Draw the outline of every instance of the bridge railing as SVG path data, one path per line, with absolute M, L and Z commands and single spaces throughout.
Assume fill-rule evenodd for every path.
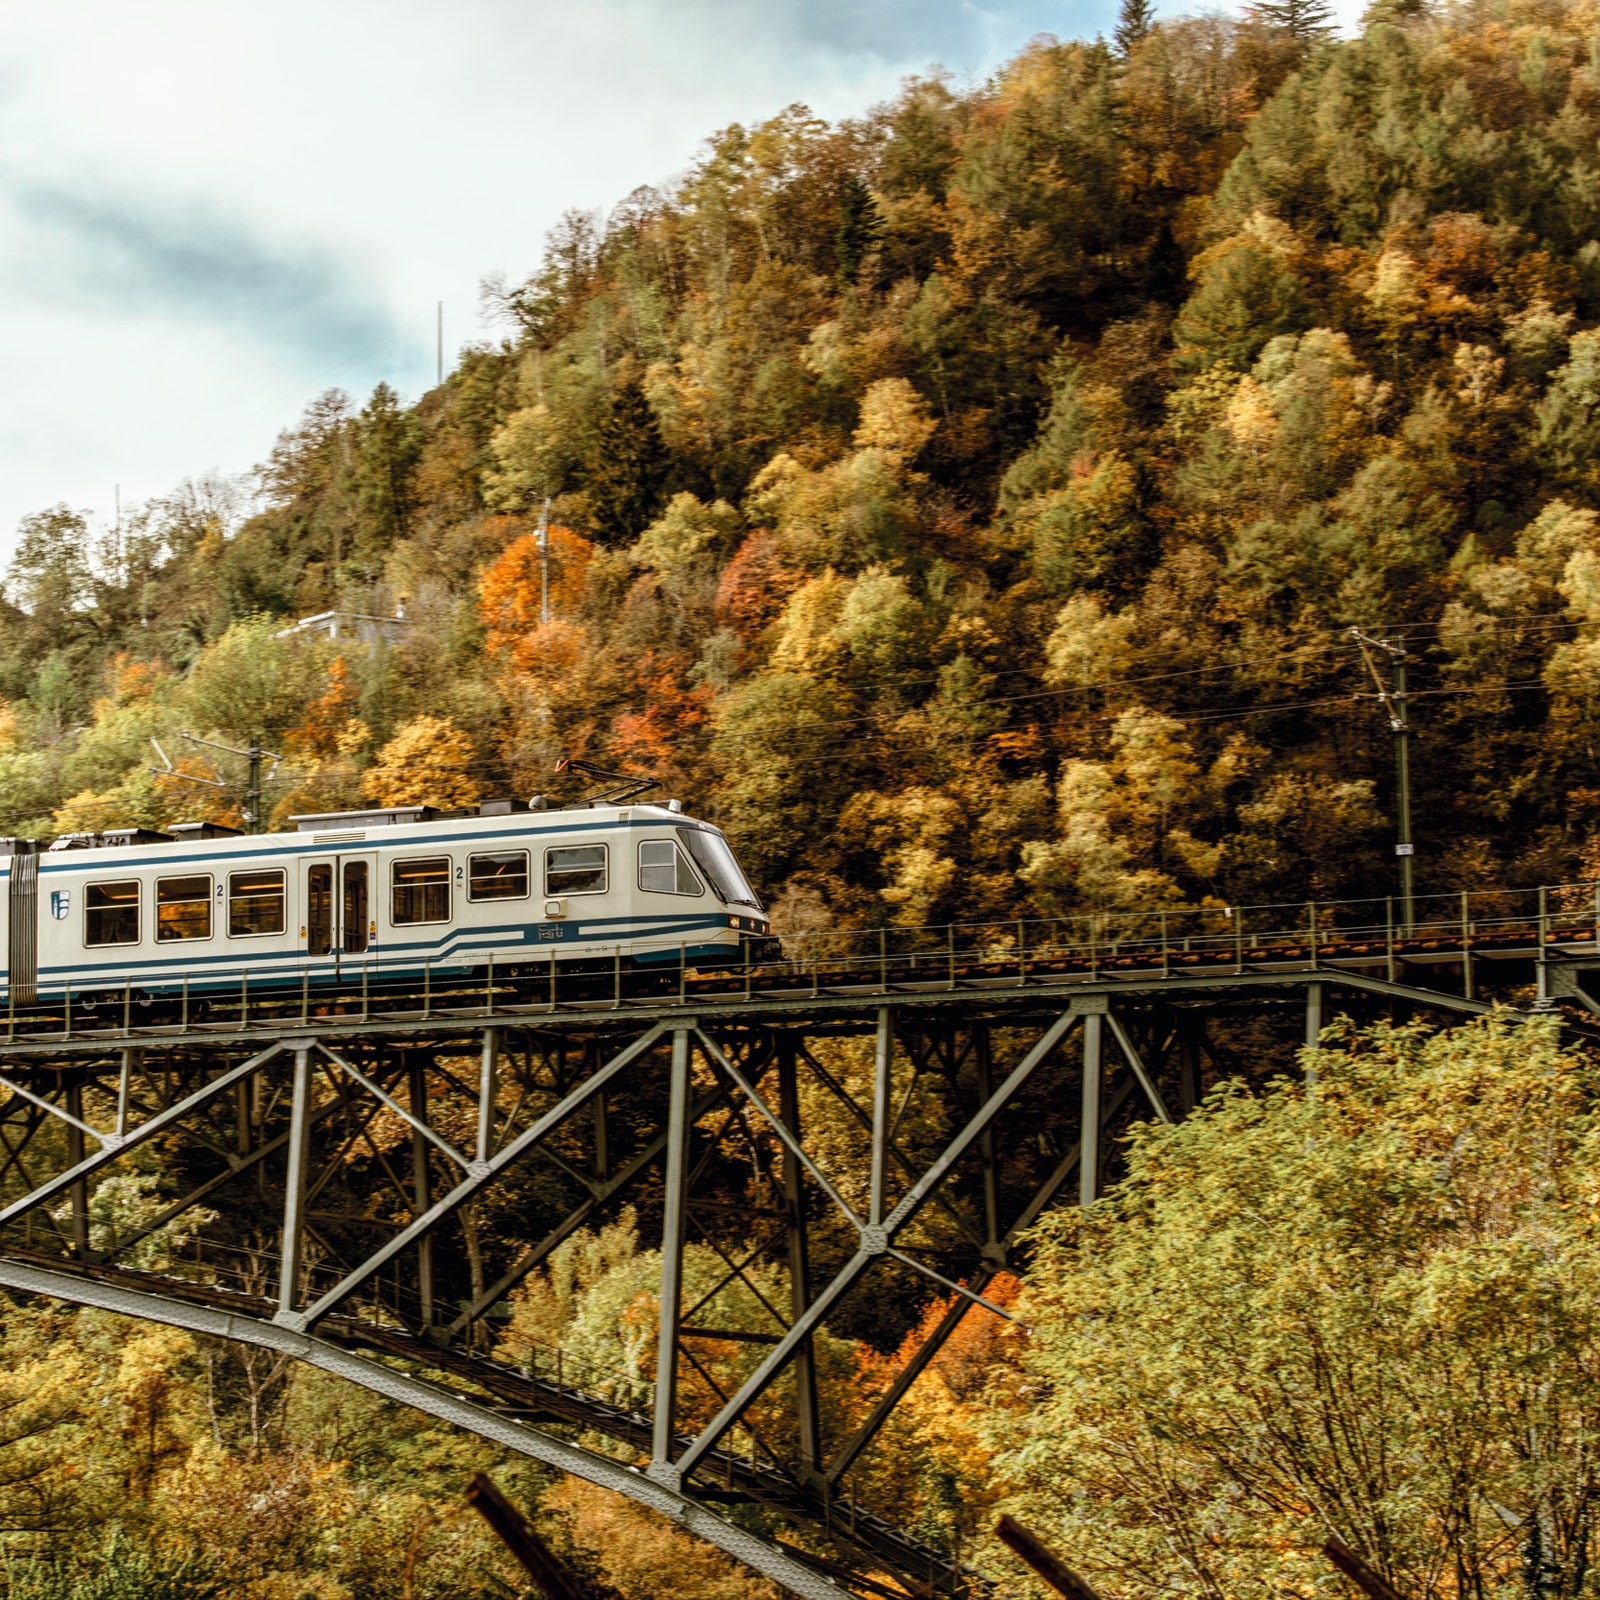
M 985 963 L 1000 965 L 1067 963 L 1093 967 L 1118 961 L 1178 966 L 1282 958 L 1300 961 L 1320 957 L 1434 953 L 1427 947 L 1461 949 L 1523 943 L 1532 948 L 1556 938 L 1592 942 L 1600 925 L 1600 882 L 1516 890 L 1501 889 L 1417 897 L 1409 923 L 1398 897 L 1237 905 L 1213 904 L 1113 908 L 1076 915 L 780 933 L 787 963 L 808 970 L 870 971 L 874 967 L 903 971 Z

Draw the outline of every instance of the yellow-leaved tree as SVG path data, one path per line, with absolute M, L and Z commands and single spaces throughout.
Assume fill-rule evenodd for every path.
M 474 754 L 469 736 L 448 717 L 421 716 L 406 724 L 381 750 L 361 781 L 363 798 L 378 805 L 428 805 L 447 809 L 475 804 L 481 795 L 481 785 L 472 773 Z
M 1563 1044 L 1560 1019 L 1500 1012 L 1448 1033 L 1379 1024 L 1359 1033 L 1342 1024 L 1303 1058 L 1313 1081 L 1279 1077 L 1261 1096 L 1224 1084 L 1184 1123 L 1135 1129 L 1126 1180 L 1096 1207 L 1059 1209 L 1040 1223 L 1019 1314 L 1029 1327 L 1019 1372 L 996 1374 L 990 1397 L 997 1474 L 1013 1509 L 1111 1600 L 1175 1594 L 1255 1600 L 1334 1592 L 1322 1545 L 1331 1534 L 1354 1548 L 1402 1595 L 1588 1594 L 1595 1542 L 1587 1509 L 1600 1493 L 1600 1286 L 1595 1269 L 1599 1186 L 1593 1058 Z

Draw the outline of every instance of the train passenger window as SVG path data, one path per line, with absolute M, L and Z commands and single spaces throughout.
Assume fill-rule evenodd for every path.
M 545 855 L 545 895 L 552 896 L 607 892 L 607 845 L 601 844 L 580 846 L 547 848 Z
M 157 941 L 210 939 L 212 931 L 211 893 L 212 879 L 208 874 L 180 877 L 158 878 L 156 882 Z
M 140 883 L 136 880 L 89 884 L 86 891 L 85 944 L 91 947 L 137 943 L 140 938 L 139 919 Z
M 229 936 L 236 937 L 284 933 L 285 929 L 285 874 L 282 870 L 258 871 L 229 874 Z
M 450 861 L 447 856 L 394 862 L 391 869 L 392 921 L 397 925 L 442 922 L 450 920 Z
M 639 850 L 639 887 L 643 891 L 697 896 L 704 895 L 703 887 L 684 855 L 672 839 L 640 841 Z
M 470 856 L 469 861 L 469 900 L 477 901 L 527 898 L 529 893 L 529 858 L 525 850 Z

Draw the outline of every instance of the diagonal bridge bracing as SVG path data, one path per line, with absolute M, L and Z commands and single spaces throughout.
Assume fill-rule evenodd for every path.
M 972 1592 L 956 1528 L 905 1517 L 882 1490 L 900 1408 L 967 1318 L 1005 1318 L 1022 1235 L 1051 1204 L 1092 1201 L 1117 1169 L 1120 1136 L 1133 1119 L 1174 1120 L 1238 1065 L 1227 1040 L 1240 1021 L 1274 1030 L 1286 1053 L 1339 1012 L 1470 1018 L 1506 996 L 1531 1007 L 1561 1005 L 1581 1032 L 1600 955 L 1593 917 L 1549 909 L 1520 930 L 1342 939 L 1315 925 L 1301 943 L 1246 939 L 1236 917 L 1221 942 L 1108 941 L 1087 959 L 1044 945 L 879 952 L 860 965 L 808 961 L 614 986 L 583 980 L 552 994 L 501 972 L 413 996 L 333 995 L 312 1003 L 136 1019 L 131 1002 L 69 1017 L 67 1005 L 12 1014 L 0 1057 L 0 1284 L 251 1343 L 316 1365 L 651 1506 L 802 1596 L 839 1596 L 862 1584 L 928 1597 Z M 614 1220 L 627 1206 L 659 1263 L 659 1309 L 608 1355 L 534 1340 L 512 1314 L 520 1290 L 580 1230 Z M 919 1320 L 923 1337 L 868 1387 L 840 1362 L 841 1338 L 896 1348 Z M 128 1170 L 157 1174 L 161 1197 L 137 1215 L 96 1204 L 101 1184 Z

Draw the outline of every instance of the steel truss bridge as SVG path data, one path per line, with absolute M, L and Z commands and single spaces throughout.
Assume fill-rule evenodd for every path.
M 1019 1238 L 1052 1203 L 1092 1201 L 1115 1170 L 1118 1137 L 1134 1119 L 1182 1117 L 1209 1084 L 1243 1069 L 1229 1038 L 1284 1068 L 1332 1015 L 1426 1014 L 1448 1025 L 1509 1001 L 1520 1014 L 1559 1007 L 1580 1034 L 1600 1009 L 1600 885 L 1427 901 L 1409 926 L 1386 904 L 1167 911 L 1083 921 L 908 929 L 796 940 L 787 962 L 723 970 L 555 972 L 509 959 L 404 992 L 378 972 L 347 973 L 341 989 L 212 991 L 204 1006 L 113 991 L 7 1008 L 0 1048 L 0 1285 L 275 1350 L 654 1508 L 800 1596 L 961 1596 L 982 1588 L 956 1546 L 927 1528 L 905 1526 L 872 1488 L 901 1403 L 965 1317 L 1005 1314 L 984 1292 L 1017 1260 Z M 660 1309 L 643 1370 L 625 1370 L 518 1339 L 505 1320 L 508 1298 L 567 1240 L 631 1205 L 660 1260 Z M 883 1306 L 945 1303 L 906 1364 L 865 1390 L 838 1357 L 840 1335 L 898 1339 L 912 1324 L 882 1325 Z M 96 1200 L 106 1179 L 131 1172 L 156 1177 L 160 1198 L 132 1220 Z

